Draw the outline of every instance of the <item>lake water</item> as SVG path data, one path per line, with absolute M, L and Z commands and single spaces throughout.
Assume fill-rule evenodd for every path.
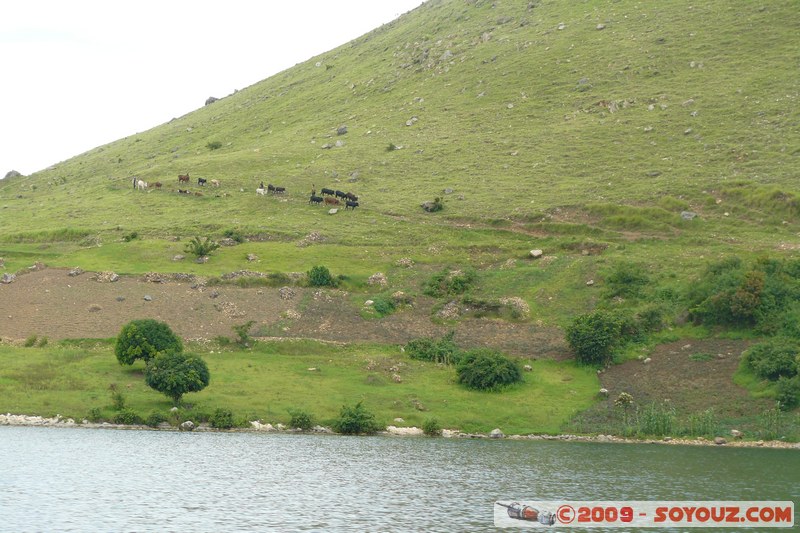
M 800 509 L 800 450 L 530 441 L 365 437 L 240 433 L 199 433 L 18 427 L 0 427 L 0 532 L 90 532 L 405 531 L 492 531 L 495 500 L 793 500 Z

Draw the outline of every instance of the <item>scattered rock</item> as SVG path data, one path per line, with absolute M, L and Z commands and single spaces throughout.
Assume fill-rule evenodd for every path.
M 400 375 L 398 374 L 394 374 L 393 373 L 392 378 L 395 383 L 402 383 L 402 379 Z
M 333 208 L 328 211 L 329 216 L 330 215 L 334 215 L 338 213 L 338 209 L 337 208 Z
M 420 436 L 424 435 L 423 430 L 415 427 L 398 427 L 391 425 L 386 428 L 386 432 L 391 435 L 406 436 Z
M 121 302 L 125 301 L 127 299 L 123 296 L 118 296 L 114 299 L 116 299 L 116 301 Z
M 181 254 L 177 254 L 171 259 L 174 261 L 181 261 L 186 258 L 185 257 L 185 256 Z
M 505 437 L 505 435 L 499 428 L 495 428 L 490 432 L 489 437 L 491 438 L 500 439 Z
M 387 277 L 382 273 L 379 272 L 374 274 L 368 278 L 368 285 L 378 285 L 381 287 L 385 287 L 388 283 Z
M 209 298 L 214 299 L 218 298 L 220 294 L 217 290 L 211 290 L 213 291 L 209 294 Z
M 523 366 L 523 370 L 527 372 L 531 372 L 532 370 L 532 366 L 527 364 Z
M 714 439 L 714 443 L 717 445 L 724 445 L 728 442 L 727 441 L 725 438 L 721 437 L 715 437 Z
M 209 256 L 199 256 L 195 261 L 195 263 L 202 264 L 204 264 L 208 262 L 209 260 Z
M 589 279 L 586 283 L 587 286 L 593 286 L 595 282 L 594 281 L 594 280 Z
M 601 24 L 597 24 L 596 29 L 597 30 L 602 30 L 606 28 L 605 24 L 599 23 Z
M 648 357 L 643 360 L 644 365 L 645 364 L 648 364 L 653 360 L 649 357 Z
M 195 425 L 191 420 L 187 420 L 180 424 L 179 429 L 182 431 L 192 431 L 194 430 L 196 426 Z
M 108 282 L 115 282 L 119 280 L 119 276 L 113 272 L 101 272 L 96 274 L 94 278 L 97 282 L 105 283 Z
M 684 220 L 693 220 L 696 216 L 697 218 L 697 213 L 689 211 L 682 211 L 680 217 Z
M 277 430 L 270 424 L 262 424 L 261 421 L 250 421 L 251 428 L 258 431 L 262 431 L 271 432 Z
M 81 268 L 77 267 L 74 268 L 68 271 L 68 276 L 73 277 L 79 276 L 80 275 L 84 273 L 84 272 Z
M 279 295 L 282 300 L 289 300 L 293 299 L 295 295 L 295 291 L 291 288 L 287 286 L 285 286 L 279 289 Z
M 148 301 L 148 302 L 153 300 L 152 296 L 148 295 L 146 295 L 143 297 L 144 301 Z
M 448 194 L 448 195 L 453 193 L 454 191 L 454 189 L 447 187 L 449 188 L 445 188 L 443 191 L 444 194 Z
M 530 257 L 534 258 L 538 258 L 542 257 L 543 253 L 544 252 L 540 249 L 534 249 L 529 252 Z
M 402 291 L 397 291 L 392 294 L 392 299 L 396 306 L 406 305 L 413 305 L 413 298 Z
M 230 246 L 235 246 L 239 244 L 237 241 L 232 238 L 228 237 L 219 240 L 218 242 L 221 246 L 232 247 Z
M 348 129 L 346 125 L 342 125 L 337 128 L 337 135 L 344 135 L 348 133 Z
M 7 284 L 14 282 L 16 278 L 15 274 L 8 273 L 4 273 L 2 277 L 1 279 L 0 277 L 0 283 Z
M 455 301 L 451 301 L 446 304 L 437 314 L 438 318 L 449 319 L 455 319 L 459 317 L 461 313 L 460 309 L 458 305 Z
M 403 418 L 399 418 L 399 417 L 392 420 L 396 423 L 403 423 L 405 422 Z
M 365 301 L 364 304 L 365 307 L 369 307 L 374 305 L 374 301 L 370 299 Z
M 29 272 L 30 271 L 39 271 L 44 270 L 45 266 L 43 263 L 36 261 L 32 266 L 28 267 Z
M 408 258 L 399 258 L 395 263 L 395 265 L 400 267 L 409 268 L 413 266 L 414 265 L 414 261 L 412 259 Z
M 313 243 L 323 242 L 327 239 L 318 232 L 312 232 L 299 241 L 297 245 L 299 247 L 305 247 Z
M 250 262 L 254 262 L 258 260 L 258 256 L 257 255 L 252 253 L 248 253 L 246 257 L 247 261 Z
M 282 317 L 287 319 L 294 320 L 300 319 L 302 317 L 301 313 L 300 313 L 295 310 L 289 309 L 282 313 Z
M 599 390 L 599 394 L 604 397 L 608 397 L 609 393 L 608 389 L 604 388 L 602 388 Z

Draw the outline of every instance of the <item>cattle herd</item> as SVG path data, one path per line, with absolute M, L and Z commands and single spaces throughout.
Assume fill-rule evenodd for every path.
M 320 190 L 321 196 L 316 195 L 316 188 L 312 186 L 311 194 L 309 199 L 309 203 L 315 205 L 323 204 L 333 206 L 345 205 L 345 209 L 354 209 L 359 206 L 359 197 L 352 193 L 328 188 L 323 188 Z M 277 195 L 282 195 L 286 194 L 286 188 L 281 186 L 275 186 L 270 183 L 265 187 L 263 181 L 256 189 L 256 194 L 263 196 L 268 194 Z M 132 178 L 133 190 L 139 190 L 146 191 L 149 187 L 148 183 L 136 177 Z M 215 179 L 208 180 L 204 178 L 197 178 L 197 186 L 204 187 L 207 183 L 214 187 L 220 187 L 220 181 Z M 178 175 L 178 180 L 179 186 L 184 183 L 188 185 L 191 177 L 187 174 Z M 178 188 L 176 193 L 188 195 L 192 194 L 191 190 Z M 156 182 L 152 185 L 158 190 L 164 185 L 160 182 Z M 194 195 L 201 196 L 201 192 L 195 192 Z

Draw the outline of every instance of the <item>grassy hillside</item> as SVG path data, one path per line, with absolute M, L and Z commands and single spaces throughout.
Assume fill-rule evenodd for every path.
M 348 290 L 363 290 L 367 277 L 380 270 L 389 276 L 389 289 L 420 293 L 427 278 L 442 268 L 472 266 L 478 277 L 465 305 L 490 307 L 499 297 L 520 296 L 532 309 L 521 322 L 561 326 L 598 305 L 626 305 L 605 282 L 622 268 L 641 273 L 669 321 L 680 321 L 687 308 L 683 297 L 710 262 L 727 257 L 796 259 L 800 226 L 798 178 L 800 135 L 797 29 L 800 22 L 796 1 L 778 0 L 763 4 L 725 0 L 638 2 L 633 0 L 535 1 L 432 0 L 364 36 L 160 126 L 92 150 L 33 175 L 0 181 L 0 252 L 10 273 L 40 260 L 48 265 L 135 274 L 153 271 L 187 272 L 209 277 L 253 267 L 246 259 L 248 253 L 260 256 L 259 271 L 303 272 L 320 263 L 346 277 Z M 231 229 L 247 237 L 245 244 L 219 249 L 205 265 L 171 260 L 192 236 L 220 238 Z M 359 208 L 334 215 L 307 202 L 311 190 L 327 187 L 359 194 Z M 261 182 L 287 187 L 284 196 L 259 196 L 254 191 Z M 133 176 L 164 186 L 144 192 L 132 190 Z M 441 196 L 444 210 L 426 214 L 419 204 Z M 189 195 L 178 194 L 178 174 L 190 174 Z M 197 186 L 199 178 L 220 180 L 220 188 Z M 322 240 L 303 247 L 302 239 L 316 231 Z M 543 249 L 544 257 L 536 262 L 527 256 L 530 249 Z M 397 266 L 400 258 L 412 259 L 415 269 Z

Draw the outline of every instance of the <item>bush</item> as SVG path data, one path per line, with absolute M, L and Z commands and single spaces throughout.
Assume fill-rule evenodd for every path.
M 522 372 L 518 363 L 504 356 L 498 352 L 486 349 L 477 349 L 464 353 L 456 366 L 458 382 L 472 389 L 481 390 L 498 390 L 503 387 L 522 381 Z
M 291 417 L 290 422 L 290 427 L 308 431 L 314 427 L 314 420 L 312 415 L 305 411 L 298 409 L 289 409 L 288 411 Z
M 229 429 L 235 426 L 233 413 L 229 409 L 217 408 L 212 414 L 209 420 L 209 422 L 212 428 L 221 429 Z
M 378 296 L 373 298 L 373 302 L 372 309 L 381 317 L 389 315 L 394 312 L 396 308 L 394 301 L 388 298 L 382 296 Z
M 245 242 L 246 240 L 245 236 L 240 230 L 236 229 L 228 229 L 223 232 L 224 237 L 228 238 L 240 244 Z
M 124 326 L 116 339 L 115 354 L 120 364 L 132 365 L 138 358 L 147 362 L 158 355 L 167 352 L 181 352 L 183 348 L 181 340 L 174 334 L 167 324 L 151 319 L 133 320 Z
M 32 335 L 27 338 L 26 339 L 23 344 L 24 347 L 33 347 L 35 346 L 38 339 L 37 335 Z
M 220 247 L 220 246 L 217 242 L 213 241 L 208 237 L 204 237 L 201 241 L 200 237 L 195 236 L 190 242 L 186 244 L 184 251 L 197 257 L 207 256 Z
M 781 410 L 788 411 L 800 404 L 800 376 L 796 376 L 792 378 L 780 377 L 776 387 L 776 399 Z
M 209 370 L 206 364 L 201 358 L 177 352 L 166 352 L 150 361 L 145 370 L 145 381 L 147 385 L 171 398 L 177 406 L 184 393 L 200 391 L 209 385 L 210 378 Z
M 87 415 L 87 420 L 94 423 L 100 422 L 103 420 L 102 411 L 99 407 L 92 407 Z
M 162 413 L 154 411 L 150 413 L 150 415 L 146 418 L 145 423 L 148 426 L 153 428 L 157 427 L 162 423 L 167 421 L 168 417 Z
M 324 266 L 314 266 L 307 273 L 308 282 L 311 287 L 326 287 L 328 286 L 333 287 L 337 286 L 337 281 L 332 276 L 328 268 Z
M 207 143 L 206 147 L 210 150 L 216 150 L 222 147 L 222 142 L 218 141 L 212 141 Z
M 125 409 L 113 416 L 112 421 L 114 424 L 135 425 L 139 425 L 143 424 L 142 418 L 135 412 L 129 409 Z
M 644 269 L 639 265 L 631 263 L 621 263 L 616 265 L 614 269 L 605 279 L 608 297 L 621 297 L 625 298 L 640 297 L 644 288 L 648 286 L 650 280 Z
M 575 353 L 578 362 L 588 365 L 604 365 L 612 359 L 612 350 L 618 342 L 622 332 L 622 321 L 616 316 L 607 312 L 600 311 L 579 316 L 566 328 L 566 340 Z
M 422 427 L 423 433 L 428 436 L 441 436 L 442 432 L 442 429 L 438 422 L 438 420 L 434 418 L 428 418 L 423 422 Z
M 355 406 L 343 406 L 338 417 L 333 423 L 332 428 L 338 433 L 350 435 L 363 434 L 373 434 L 382 428 L 375 420 L 374 414 L 368 411 L 363 407 L 362 402 L 358 402 Z
M 442 297 L 462 294 L 472 287 L 477 278 L 477 274 L 475 270 L 471 268 L 467 268 L 463 270 L 452 270 L 446 268 L 433 276 L 425 284 L 423 288 L 424 294 L 434 297 Z
M 449 365 L 458 363 L 461 353 L 453 341 L 455 332 L 451 331 L 440 339 L 423 338 L 413 339 L 406 344 L 404 349 L 410 358 Z
M 800 343 L 794 340 L 785 338 L 776 338 L 753 346 L 746 352 L 746 362 L 757 376 L 763 379 L 776 380 L 782 377 L 791 378 L 798 373 L 797 357 L 800 352 Z
M 255 323 L 255 321 L 247 321 L 249 322 L 239 325 L 232 326 L 232 328 L 237 335 L 238 338 L 236 342 L 241 347 L 245 348 L 249 348 L 252 342 L 252 339 L 249 333 L 252 327 Z
M 128 234 L 124 235 L 123 234 L 122 240 L 125 242 L 130 242 L 138 238 L 138 232 L 135 231 Z
M 112 405 L 113 409 L 117 411 L 121 411 L 125 409 L 126 399 L 123 393 L 118 388 L 116 384 L 112 383 L 109 387 L 111 393 Z

